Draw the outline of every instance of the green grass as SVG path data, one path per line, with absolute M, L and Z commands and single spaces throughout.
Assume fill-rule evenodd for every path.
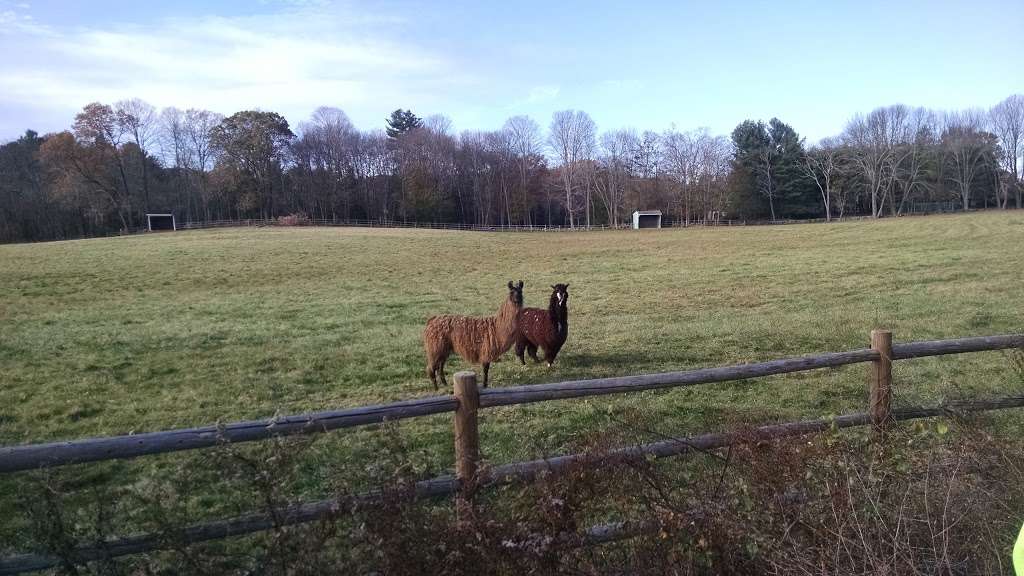
M 570 282 L 570 337 L 554 368 L 518 365 L 511 353 L 491 369 L 492 386 L 687 369 L 865 347 L 872 327 L 892 328 L 897 341 L 1021 332 L 1024 213 L 1010 212 L 791 226 L 647 231 L 507 233 L 325 228 L 230 229 L 0 247 L 0 445 L 156 430 L 360 405 L 434 394 L 425 373 L 420 333 L 427 316 L 439 313 L 493 314 L 504 297 L 507 280 L 524 279 L 527 305 L 545 307 L 552 283 Z M 499 462 L 564 451 L 617 414 L 642 414 L 664 433 L 698 432 L 743 422 L 756 423 L 863 410 L 866 398 L 864 365 L 734 383 L 487 410 L 481 425 L 484 457 Z M 1002 352 L 899 362 L 895 368 L 896 404 L 930 403 L 948 394 L 1004 394 L 1022 387 Z M 425 458 L 440 470 L 451 466 L 451 418 L 438 416 L 404 422 L 401 429 L 422 444 Z M 373 431 L 359 430 L 329 434 L 315 460 L 374 458 Z M 108 465 L 111 475 L 135 478 L 178 470 L 189 457 L 181 454 Z M 315 462 L 309 466 L 311 493 L 319 487 Z M 465 366 L 453 359 L 448 374 Z

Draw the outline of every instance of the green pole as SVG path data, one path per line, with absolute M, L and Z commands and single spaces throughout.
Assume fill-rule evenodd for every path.
M 1013 550 L 1013 564 L 1017 576 L 1024 576 L 1024 526 L 1022 528 Z

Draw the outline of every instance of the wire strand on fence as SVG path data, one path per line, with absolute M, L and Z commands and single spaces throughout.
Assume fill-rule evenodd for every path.
M 481 488 L 528 482 L 544 474 L 560 474 L 579 465 L 617 465 L 646 461 L 648 457 L 664 458 L 727 447 L 742 442 L 792 437 L 831 430 L 872 425 L 871 413 L 855 413 L 828 419 L 819 419 L 766 425 L 739 432 L 712 433 L 666 440 L 594 453 L 581 453 L 502 465 L 481 471 L 476 487 Z M 142 534 L 107 541 L 98 546 L 81 546 L 69 554 L 76 564 L 134 554 L 165 548 L 172 542 L 190 544 L 265 531 L 275 527 L 306 523 L 334 516 L 355 505 L 369 505 L 385 496 L 385 492 L 380 489 L 366 493 L 290 506 L 276 511 L 273 517 L 266 513 L 254 513 L 230 519 L 192 525 L 168 538 L 161 534 Z M 1024 395 L 992 399 L 954 402 L 932 407 L 916 407 L 893 410 L 891 420 L 900 421 L 1024 407 Z M 23 554 L 0 559 L 0 576 L 41 570 L 60 565 L 64 560 L 53 555 Z M 416 499 L 453 495 L 459 491 L 459 480 L 448 475 L 417 482 L 413 490 Z M 584 541 L 592 537 L 592 545 L 634 535 L 627 527 L 612 524 L 592 528 L 583 534 Z

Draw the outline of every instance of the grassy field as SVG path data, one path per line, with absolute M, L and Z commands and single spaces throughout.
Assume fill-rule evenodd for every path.
M 526 305 L 545 307 L 552 283 L 570 282 L 570 337 L 554 368 L 518 365 L 511 353 L 490 371 L 494 386 L 685 369 L 865 347 L 872 327 L 892 328 L 897 341 L 1021 332 L 1024 213 L 1010 212 L 791 226 L 648 231 L 507 233 L 325 228 L 230 229 L 0 247 L 0 445 L 162 429 L 351 406 L 434 394 L 425 373 L 420 333 L 427 316 L 438 313 L 492 314 L 505 296 L 507 280 L 524 279 Z M 617 414 L 642 414 L 667 434 L 709 430 L 742 422 L 758 423 L 863 410 L 866 402 L 864 365 L 729 384 L 579 401 L 564 401 L 484 411 L 481 431 L 485 458 L 499 462 L 564 451 Z M 929 403 L 949 395 L 999 394 L 1022 388 L 1004 353 L 987 353 L 898 363 L 895 368 L 896 404 Z M 402 430 L 422 444 L 425 458 L 438 470 L 452 466 L 450 418 L 432 417 L 402 423 Z M 372 430 L 332 433 L 317 458 L 373 458 Z M 109 465 L 110 477 L 179 470 L 186 454 Z M 465 365 L 453 359 L 448 375 Z

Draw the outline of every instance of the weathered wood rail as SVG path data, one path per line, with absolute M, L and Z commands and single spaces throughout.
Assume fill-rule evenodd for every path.
M 613 465 L 647 461 L 647 457 L 663 458 L 723 448 L 744 440 L 787 438 L 834 429 L 861 427 L 872 424 L 871 413 L 857 413 L 830 418 L 761 426 L 740 432 L 710 433 L 621 448 L 605 452 L 575 454 L 501 465 L 481 470 L 475 488 L 481 488 L 530 482 L 542 474 L 559 474 L 576 466 L 594 463 Z M 100 546 L 83 546 L 71 553 L 77 562 L 85 562 L 161 549 L 170 541 L 180 544 L 192 544 L 269 530 L 277 526 L 288 526 L 330 518 L 358 505 L 371 505 L 386 496 L 377 491 L 290 506 L 276 511 L 276 518 L 266 513 L 249 514 L 231 519 L 194 524 L 168 537 L 162 534 L 142 534 L 109 541 Z M 898 409 L 891 413 L 892 422 L 1024 407 L 1024 395 L 990 400 L 949 403 L 941 406 Z M 60 564 L 60 558 L 44 555 L 26 554 L 0 560 L 0 576 L 50 568 Z M 414 498 L 425 499 L 459 494 L 460 483 L 455 475 L 447 475 L 417 482 L 414 488 Z M 637 535 L 637 525 L 622 522 L 592 527 L 584 536 L 585 540 L 599 543 Z
M 219 444 L 248 442 L 295 434 L 310 434 L 363 425 L 450 412 L 457 408 L 458 403 L 454 396 L 448 395 L 385 404 L 251 421 L 176 430 L 8 447 L 0 447 L 0 473 L 106 460 L 130 458 L 146 455 L 211 447 Z
M 154 454 L 210 447 L 225 443 L 251 442 L 284 435 L 319 433 L 337 429 L 456 411 L 459 403 L 453 394 L 364 407 L 177 430 L 39 444 L 0 447 L 0 473 Z M 479 407 L 484 408 L 536 402 L 740 380 L 880 360 L 878 350 L 863 349 L 696 370 L 489 389 L 479 391 Z M 1024 347 L 1024 334 L 1014 334 L 897 344 L 892 344 L 892 360 Z
M 889 422 L 965 413 L 1024 407 L 1024 396 L 952 403 L 941 406 L 891 409 L 892 361 L 940 355 L 1019 348 L 1024 349 L 1024 334 L 1016 334 L 894 344 L 889 331 L 872 331 L 872 348 L 697 370 L 480 390 L 473 372 L 456 374 L 456 394 L 340 410 L 171 431 L 0 448 L 0 474 L 11 472 L 209 447 L 225 443 L 249 442 L 284 435 L 318 433 L 344 428 L 454 411 L 456 474 L 420 481 L 414 486 L 417 499 L 453 495 L 469 500 L 476 490 L 496 485 L 527 482 L 544 473 L 557 474 L 573 466 L 599 462 L 603 464 L 626 463 L 650 457 L 661 458 L 726 447 L 744 439 L 788 437 L 831 429 L 871 425 L 881 432 Z M 767 425 L 740 432 L 713 433 L 632 446 L 594 454 L 578 454 L 479 468 L 478 410 L 490 407 L 730 381 L 867 362 L 873 363 L 868 382 L 869 411 L 833 418 Z M 373 503 L 382 493 L 370 492 L 341 498 L 303 504 L 276 511 L 277 524 L 269 514 L 258 513 L 190 526 L 175 534 L 175 542 L 189 544 L 268 530 L 276 525 L 305 523 L 339 514 L 353 505 Z M 167 544 L 164 534 L 141 534 L 76 549 L 71 556 L 76 564 L 159 549 Z M 0 559 L 0 575 L 40 570 L 59 565 L 63 560 L 47 555 L 26 554 Z M 580 535 L 583 543 L 601 543 L 637 534 L 637 524 L 628 522 L 597 526 Z

